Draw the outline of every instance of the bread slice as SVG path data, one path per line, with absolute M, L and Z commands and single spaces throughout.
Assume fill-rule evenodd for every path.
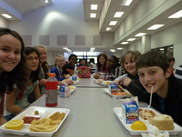
M 164 114 L 160 114 L 152 118 L 148 119 L 149 123 L 155 126 L 160 130 L 174 130 L 174 122 L 171 116 Z

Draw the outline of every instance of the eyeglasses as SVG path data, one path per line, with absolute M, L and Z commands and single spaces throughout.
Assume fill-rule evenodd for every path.
M 30 61 L 35 61 L 33 60 L 38 61 L 39 59 L 39 57 L 27 57 L 27 60 Z

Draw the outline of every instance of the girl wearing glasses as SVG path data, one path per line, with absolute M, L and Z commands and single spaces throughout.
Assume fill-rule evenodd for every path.
M 39 69 L 40 71 L 39 62 L 39 54 L 37 50 L 35 48 L 31 47 L 26 47 L 24 51 L 25 55 L 25 63 L 24 68 L 25 74 L 20 74 L 24 76 L 24 81 L 22 82 L 24 86 L 23 86 L 20 88 L 15 88 L 11 93 L 6 95 L 6 107 L 7 113 L 5 116 L 5 118 L 7 121 L 14 117 L 17 114 L 24 110 L 30 103 L 28 99 L 29 94 L 33 93 L 34 96 L 36 100 L 37 99 L 41 96 L 38 83 L 39 75 Z

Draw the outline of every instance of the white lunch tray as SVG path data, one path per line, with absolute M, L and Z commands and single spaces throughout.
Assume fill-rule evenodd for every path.
M 59 128 L 65 120 L 68 115 L 70 111 L 70 109 L 64 108 L 58 108 L 42 107 L 36 106 L 33 106 L 29 107 L 29 108 L 25 110 L 21 113 L 14 117 L 12 120 L 15 119 L 21 119 L 25 116 L 30 115 L 34 115 L 34 113 L 37 109 L 38 111 L 40 116 L 45 117 L 43 118 L 47 118 L 51 115 L 56 112 L 60 112 L 60 113 L 64 112 L 65 113 L 65 117 L 64 118 L 58 126 L 56 130 L 52 132 L 33 132 L 29 130 L 29 128 L 30 124 L 26 124 L 26 123 L 24 124 L 21 130 L 16 130 L 6 129 L 5 127 L 6 123 L 1 126 L 0 129 L 1 130 L 6 133 L 9 134 L 17 135 L 22 136 L 26 134 L 32 136 L 52 136 Z

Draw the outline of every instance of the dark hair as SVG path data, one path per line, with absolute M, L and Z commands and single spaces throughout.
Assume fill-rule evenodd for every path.
M 24 43 L 22 38 L 16 31 L 8 29 L 9 28 L 0 28 L 0 37 L 4 35 L 8 35 L 7 34 L 14 36 L 17 40 L 19 40 L 21 44 L 21 57 L 20 61 L 14 69 L 10 72 L 5 72 L 5 71 L 0 74 L 0 92 L 4 92 L 9 93 L 14 89 L 13 85 L 16 84 L 17 84 L 17 87 L 22 87 L 22 82 L 21 82 L 24 78 L 23 79 L 22 74 L 24 74 L 23 66 L 24 64 L 24 60 L 25 62 L 23 54 L 24 47 Z
M 157 66 L 161 68 L 162 68 L 162 69 L 165 73 L 169 67 L 169 63 L 166 55 L 158 51 L 149 51 L 147 52 L 142 55 L 137 59 L 136 64 L 137 69 L 141 68 L 142 67 L 148 67 Z
M 32 47 L 25 47 L 24 51 L 25 55 L 25 57 L 34 52 L 39 56 L 37 57 L 40 57 L 39 53 L 37 49 Z M 39 65 L 36 71 L 33 71 L 30 76 L 30 77 L 32 80 L 32 82 L 36 82 L 39 78 L 40 69 L 40 65 Z
M 94 58 L 90 58 L 89 62 L 92 63 L 90 62 L 94 63 L 95 63 L 95 62 Z
M 68 59 L 69 61 L 72 57 L 76 57 L 77 60 L 77 56 L 75 54 L 71 54 Z
M 119 60 L 116 56 L 112 55 L 108 57 L 112 57 L 114 61 L 114 63 L 111 69 L 113 70 L 117 67 L 119 66 Z
M 127 52 L 121 57 L 121 65 L 123 68 L 126 73 L 126 71 L 124 65 L 125 60 L 126 56 L 126 55 L 131 54 L 131 60 L 134 59 L 136 61 L 141 55 L 141 53 L 139 51 L 135 50 L 131 50 Z
M 168 61 L 169 63 L 172 62 L 170 61 L 175 62 L 175 58 L 173 57 L 168 57 Z
M 106 60 L 104 64 L 103 69 L 106 69 L 106 67 L 107 55 L 103 53 L 101 53 L 101 54 L 97 56 L 97 67 L 98 71 L 101 71 L 102 66 L 99 61 L 99 60 L 102 55 L 105 59 Z

